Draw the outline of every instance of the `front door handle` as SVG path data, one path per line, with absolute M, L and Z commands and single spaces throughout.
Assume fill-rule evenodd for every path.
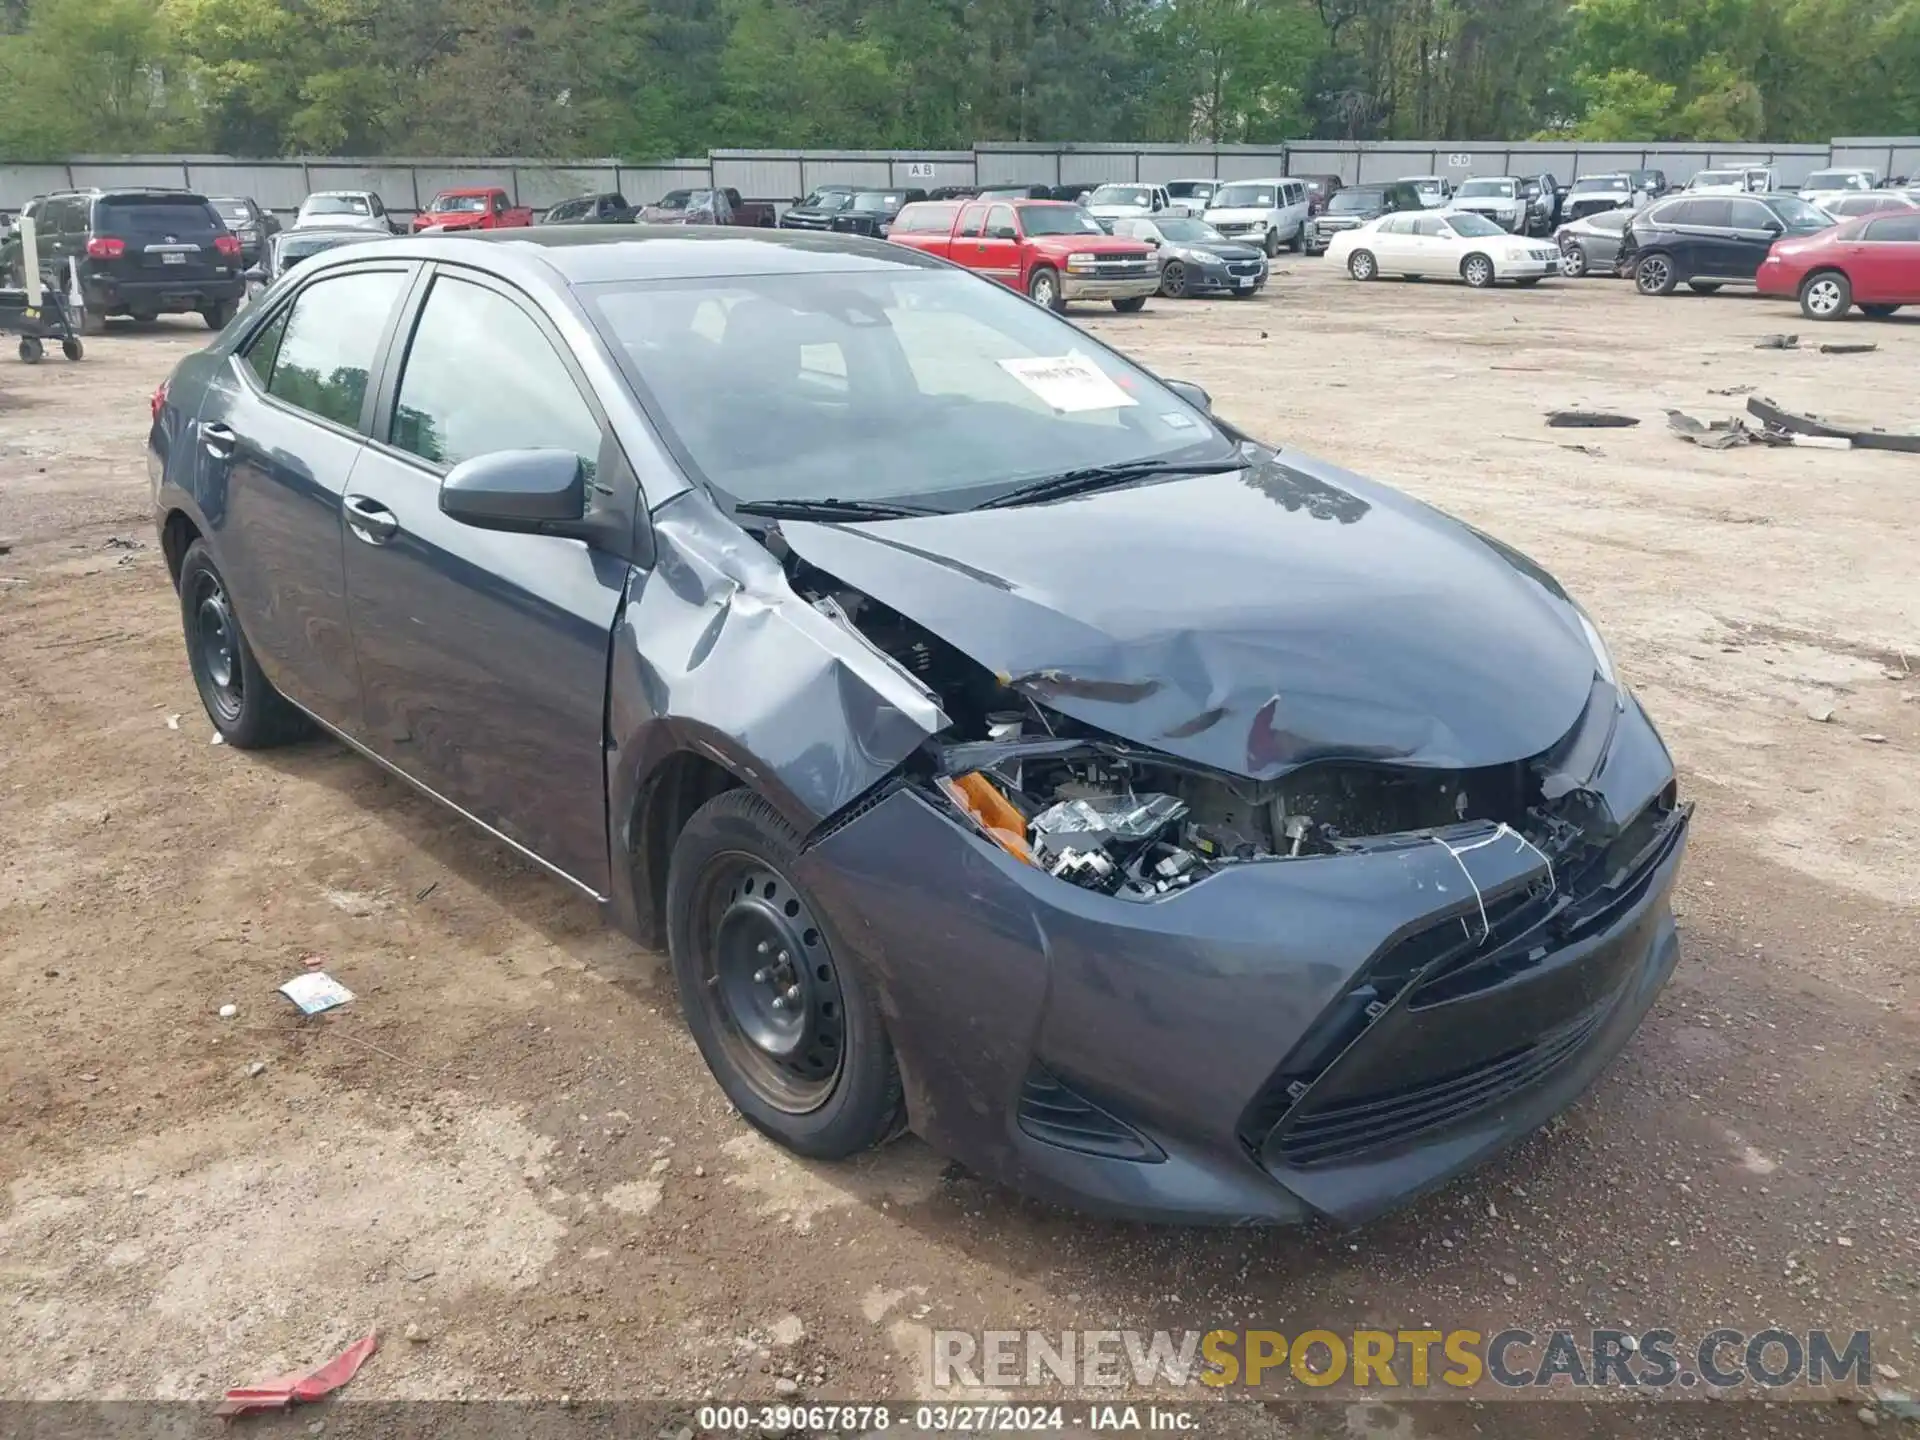
M 377 545 L 384 544 L 395 536 L 400 528 L 397 520 L 388 508 L 376 501 L 362 495 L 347 495 L 344 502 L 346 522 L 358 538 L 367 543 Z
M 220 422 L 204 423 L 200 428 L 202 442 L 208 454 L 214 458 L 223 460 L 231 457 L 238 442 L 237 433 L 230 427 Z

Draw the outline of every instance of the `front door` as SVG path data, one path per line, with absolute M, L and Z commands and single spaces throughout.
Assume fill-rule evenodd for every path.
M 983 272 L 1016 289 L 1021 286 L 1019 229 L 1013 206 L 995 203 L 987 214 L 984 234 L 980 241 L 980 267 Z
M 267 676 L 281 692 L 334 727 L 353 733 L 360 725 L 360 687 L 349 626 L 342 558 L 341 500 L 364 449 L 363 424 L 370 406 L 369 377 L 412 274 L 412 266 L 396 265 L 322 276 L 304 287 L 247 341 L 208 388 L 195 423 L 197 489 L 240 624 Z
M 598 896 L 609 891 L 603 718 L 612 629 L 629 577 L 630 563 L 576 539 L 483 530 L 455 522 L 438 509 L 441 478 L 462 460 L 505 450 L 558 447 L 583 457 L 608 503 L 634 504 L 634 485 L 552 328 L 529 301 L 497 281 L 441 266 L 425 292 L 396 379 L 385 384 L 371 443 L 345 497 L 347 590 L 364 697 L 364 742 L 397 768 Z
M 1751 280 L 1755 277 L 1774 243 L 1785 230 L 1776 215 L 1766 206 L 1755 200 L 1735 199 L 1732 203 L 1732 228 L 1729 244 L 1728 268 L 1719 272 L 1734 278 Z

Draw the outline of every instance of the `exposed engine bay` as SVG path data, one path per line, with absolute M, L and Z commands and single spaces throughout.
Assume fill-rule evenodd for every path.
M 996 676 L 914 621 L 787 553 L 781 558 L 796 589 L 824 612 L 858 632 L 937 696 L 953 724 L 907 766 L 909 779 L 939 796 L 1014 857 L 1075 885 L 1121 898 L 1148 899 L 1185 887 L 1226 865 L 1337 854 L 1388 837 L 1414 837 L 1477 821 L 1539 830 L 1540 777 L 1526 760 L 1466 771 L 1349 761 L 1319 761 L 1267 782 L 1196 766 L 1084 725 L 1050 708 L 1043 699 L 1059 675 Z

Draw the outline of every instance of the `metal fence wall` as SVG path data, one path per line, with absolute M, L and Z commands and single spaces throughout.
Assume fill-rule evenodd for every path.
M 1428 174 L 1451 176 L 1553 173 L 1564 181 L 1595 171 L 1657 167 L 1678 185 L 1700 169 L 1739 164 L 1771 164 L 1784 185 L 1798 186 L 1811 171 L 1831 165 L 1871 166 L 1884 175 L 1920 172 L 1920 137 L 1852 137 L 1821 145 L 1616 145 L 1508 142 L 1293 142 L 1284 146 L 982 143 L 967 151 L 720 150 L 705 158 L 630 164 L 611 159 L 556 161 L 519 158 L 304 158 L 253 160 L 221 156 L 83 156 L 55 164 L 0 163 L 0 209 L 15 210 L 35 195 L 62 188 L 125 185 L 180 186 L 213 195 L 250 195 L 264 206 L 289 216 L 308 193 L 324 189 L 373 189 L 399 216 L 409 216 L 438 189 L 454 185 L 500 184 L 521 204 L 543 207 L 577 194 L 616 189 L 634 203 L 649 203 L 675 187 L 715 185 L 735 188 L 748 198 L 788 203 L 822 183 L 907 186 L 1098 183 L 1105 180 L 1242 179 L 1334 172 L 1350 184 Z

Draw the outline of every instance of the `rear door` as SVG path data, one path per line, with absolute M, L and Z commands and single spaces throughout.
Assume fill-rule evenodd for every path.
M 547 318 L 519 292 L 477 272 L 443 266 L 420 288 L 395 340 L 371 444 L 345 498 L 345 567 L 354 641 L 365 694 L 365 742 L 395 767 L 598 896 L 608 890 L 604 754 L 606 682 L 613 623 L 631 571 L 627 561 L 568 538 L 495 532 L 462 525 L 439 511 L 440 480 L 458 462 L 505 449 L 569 449 L 589 464 L 596 504 L 625 505 L 630 527 L 637 489 L 586 385 Z
M 1409 256 L 1412 266 L 1411 273 L 1430 276 L 1456 276 L 1460 270 L 1455 258 L 1451 231 L 1439 214 L 1421 213 L 1394 216 L 1381 224 L 1399 224 L 1407 229 Z
M 269 679 L 287 696 L 338 729 L 354 734 L 360 729 L 360 689 L 349 628 L 342 560 L 342 498 L 363 451 L 376 362 L 415 267 L 396 262 L 319 275 L 251 331 L 208 389 L 195 424 L 197 476 L 195 494 L 214 533 L 214 546 L 243 629 Z
M 1867 221 L 1856 241 L 1847 247 L 1850 253 L 1849 266 L 1856 300 L 1866 303 L 1907 304 L 1920 303 L 1920 211 L 1880 215 Z
M 1718 276 L 1724 273 L 1731 247 L 1728 235 L 1731 223 L 1731 201 L 1727 196 L 1708 194 L 1682 201 L 1671 221 L 1674 238 L 1673 250 L 1682 280 L 1698 276 Z

